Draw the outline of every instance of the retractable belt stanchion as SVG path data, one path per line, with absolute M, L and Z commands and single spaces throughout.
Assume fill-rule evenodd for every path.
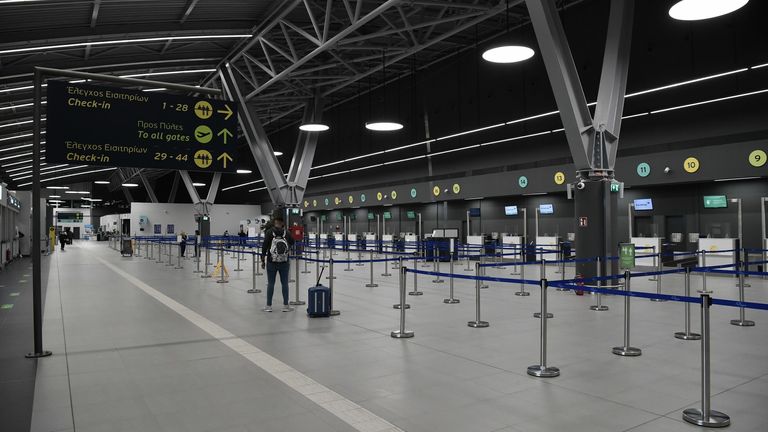
M 331 280 L 338 278 L 332 274 L 334 273 L 330 272 L 329 273 L 327 277 L 326 275 L 326 279 Z M 335 248 L 330 255 L 331 258 L 333 255 L 337 255 Z M 325 261 L 326 256 L 325 251 L 326 251 L 324 248 L 323 260 Z M 350 259 L 346 260 L 349 261 L 349 260 Z
M 710 393 L 711 389 L 710 374 L 710 316 L 711 298 L 709 292 L 701 292 L 701 329 L 702 333 L 701 350 L 701 409 L 690 408 L 683 411 L 683 419 L 690 423 L 705 427 L 725 427 L 730 425 L 730 417 L 723 413 L 711 409 L 710 402 Z
M 478 328 L 484 328 L 489 326 L 489 322 L 481 320 L 481 308 L 480 291 L 481 293 L 480 284 L 480 280 L 476 279 L 475 287 L 476 295 L 476 319 L 473 321 L 469 321 L 468 324 L 469 327 Z M 475 268 L 478 273 L 480 268 L 480 264 L 476 262 Z
M 444 299 L 443 302 L 446 304 L 455 304 L 460 303 L 460 300 L 454 297 L 454 265 L 453 256 L 451 252 L 449 263 L 449 270 L 450 274 L 449 287 L 449 298 Z
M 235 260 L 236 260 L 237 265 L 234 271 L 239 272 L 243 270 L 240 265 L 240 258 L 242 251 L 242 247 L 244 247 L 240 244 L 236 246 Z
M 182 256 L 181 249 L 181 245 L 179 245 L 179 251 L 177 259 L 177 264 L 175 268 L 176 269 L 183 269 L 183 266 L 181 260 Z
M 563 250 L 560 253 L 561 257 L 560 262 L 560 270 L 559 272 L 561 276 L 561 280 L 565 280 L 566 276 L 565 265 L 566 258 Z M 564 287 L 559 287 L 555 289 L 558 291 L 569 291 L 569 289 Z
M 506 268 L 503 264 L 504 249 L 502 245 L 501 248 L 501 252 L 499 252 L 500 245 L 496 244 L 494 246 L 494 250 L 497 260 L 496 262 L 501 265 L 497 267 L 497 268 L 501 270 L 505 270 Z
M 703 270 L 702 275 L 702 286 L 701 291 L 707 292 L 707 272 Z M 701 250 L 701 254 L 702 266 L 700 267 L 705 268 L 706 266 L 706 255 L 707 251 L 705 250 Z
M 520 290 L 514 293 L 517 296 L 530 296 L 530 292 L 525 291 L 525 283 L 521 281 L 520 286 Z M 520 269 L 520 276 L 521 280 L 525 280 L 525 270 L 526 266 L 525 264 L 521 264 Z
M 740 272 L 737 267 L 738 274 L 739 302 L 743 303 L 745 300 L 745 295 L 744 291 L 745 285 L 745 278 L 744 271 L 746 271 L 745 265 L 744 261 L 739 261 Z M 739 319 L 734 319 L 729 322 L 733 325 L 745 327 L 750 327 L 755 325 L 754 321 L 745 319 L 745 309 L 742 305 L 739 309 Z
M 166 266 L 174 266 L 174 264 L 172 262 L 172 251 L 171 242 L 169 241 L 166 246 L 167 247 L 168 257 L 168 264 L 167 262 Z
M 357 252 L 358 258 L 358 262 L 354 265 L 359 266 L 364 266 L 364 264 L 362 261 L 362 253 L 358 244 L 356 247 L 357 247 L 358 253 Z
M 564 261 L 564 253 L 562 244 L 561 244 L 559 249 L 557 252 L 557 256 L 560 262 Z M 558 274 L 562 273 L 562 269 L 561 271 L 560 268 L 556 268 L 555 272 L 553 273 Z
M 690 303 L 686 302 L 685 301 L 684 306 L 685 331 L 681 332 L 677 332 L 674 334 L 675 338 L 686 340 L 697 340 L 701 339 L 701 335 L 696 333 L 692 333 L 690 329 Z M 686 297 L 690 297 L 691 271 L 691 267 L 686 267 L 684 277 L 684 294 Z
M 602 305 L 602 295 L 598 292 L 596 295 L 597 305 L 590 305 L 590 310 L 597 311 L 605 311 L 609 310 L 608 306 Z M 602 286 L 600 278 L 602 277 L 602 272 L 601 257 L 596 257 L 597 271 L 597 276 L 598 280 L 596 281 L 596 285 L 599 289 Z
M 537 365 L 528 366 L 527 371 L 528 375 L 547 378 L 560 376 L 559 368 L 547 366 L 547 287 L 547 279 L 542 279 L 540 283 L 541 289 L 540 332 L 540 363 Z
M 334 272 L 334 260 L 331 258 L 328 265 L 329 269 L 329 275 L 331 276 L 329 279 L 329 284 L 330 306 L 330 310 L 329 314 L 332 316 L 336 316 L 340 315 L 340 311 L 334 309 L 334 281 L 335 277 L 333 276 Z
M 423 292 L 418 290 L 418 275 L 415 271 L 413 274 L 414 275 L 413 282 L 413 291 L 409 292 L 408 295 L 415 296 L 419 296 L 423 295 Z M 413 259 L 413 268 L 415 269 L 417 268 L 418 254 L 419 253 L 415 253 Z M 402 268 L 402 262 L 400 262 L 400 268 Z
M 653 266 L 654 268 L 658 268 L 658 264 L 661 260 L 661 250 L 660 252 L 659 250 L 657 254 L 656 246 L 655 245 L 651 246 L 651 247 L 653 259 Z M 647 280 L 652 281 L 656 281 L 658 277 L 657 275 L 653 275 Z
M 203 275 L 201 275 L 201 278 L 211 278 L 211 276 L 209 272 L 210 258 L 210 251 L 209 247 L 210 243 L 210 240 L 209 240 L 205 242 L 201 245 L 205 248 L 205 270 Z
M 162 241 L 158 240 L 157 241 L 157 259 L 156 263 L 162 263 Z
M 289 283 L 293 283 L 297 281 L 298 277 L 298 275 L 294 276 L 294 273 L 298 273 L 299 268 L 298 265 L 298 260 L 296 266 L 292 267 L 289 264 Z
M 347 267 L 343 270 L 346 271 L 351 271 L 355 270 L 351 268 L 351 257 L 349 248 L 347 248 L 347 257 L 346 255 Z
M 543 254 L 542 256 L 540 270 L 540 279 L 542 280 L 546 279 L 546 261 L 543 257 Z M 533 315 L 534 318 L 540 318 L 541 316 L 541 312 L 535 312 Z M 553 313 L 547 312 L 547 318 L 549 319 L 554 318 L 554 317 Z
M 304 270 L 300 273 L 304 274 L 307 274 L 311 272 L 308 269 L 308 260 L 304 259 Z M 303 256 L 306 249 L 307 248 L 302 248 L 301 251 L 301 256 Z M 309 255 L 311 255 L 310 253 Z
M 193 271 L 193 273 L 199 273 L 203 272 L 200 270 L 200 257 L 198 253 L 196 252 L 195 254 L 196 270 Z M 196 248 L 196 250 L 200 250 L 198 249 Z
M 399 302 L 394 304 L 393 303 L 393 308 L 396 309 L 400 309 L 403 305 L 403 304 Z M 401 258 L 398 259 L 400 267 L 398 268 L 402 268 L 402 265 L 403 259 Z M 404 303 L 404 306 L 406 309 L 410 308 L 410 304 L 406 303 Z M 416 261 L 414 258 L 414 263 L 415 265 Z M 414 273 L 414 276 L 416 276 L 416 273 Z
M 364 286 L 372 288 L 373 287 L 378 287 L 378 284 L 374 283 L 374 274 L 373 270 L 374 262 L 374 252 L 370 250 L 370 258 L 369 262 L 370 274 L 370 282 Z M 362 262 L 358 264 L 363 264 Z
M 289 305 L 295 306 L 298 305 L 302 305 L 306 304 L 305 301 L 300 300 L 300 287 L 299 264 L 300 266 L 298 255 L 294 256 L 295 264 L 295 272 L 294 270 L 295 276 L 295 298 L 293 301 L 289 301 Z
M 486 276 L 486 269 L 487 267 L 482 266 L 482 265 L 485 261 L 484 256 L 482 253 L 479 258 L 479 263 L 480 261 L 481 266 L 476 269 L 480 272 L 475 275 L 482 276 Z M 488 289 L 489 287 L 487 281 L 483 280 L 481 282 L 480 288 L 483 289 Z
M 220 275 L 220 279 L 215 282 L 217 283 L 223 284 L 228 282 L 225 278 L 224 250 L 220 248 L 219 262 L 220 267 L 219 270 Z
M 152 260 L 154 255 L 154 249 L 149 241 L 148 240 L 147 247 L 147 253 L 145 253 L 145 259 L 147 259 Z
M 137 257 L 141 257 L 141 240 L 137 238 L 136 241 L 136 252 L 135 256 Z
M 433 249 L 436 253 L 433 254 L 433 271 L 437 273 L 441 272 L 440 271 L 440 262 L 439 249 L 437 246 Z M 433 278 L 432 282 L 435 283 L 444 283 L 444 282 L 443 278 L 442 280 L 439 275 L 436 275 L 434 280 Z
M 465 255 L 466 255 L 466 259 L 467 265 L 464 271 L 469 272 L 474 271 L 471 267 L 471 257 L 470 252 L 467 245 L 464 245 L 462 248 Z
M 399 330 L 391 332 L 391 338 L 410 338 L 414 336 L 414 332 L 405 330 L 405 310 L 408 308 L 405 306 L 406 286 L 406 277 L 407 269 L 405 266 L 401 266 L 399 276 L 399 282 L 400 314 L 400 326 Z
M 252 253 L 252 288 L 246 291 L 249 293 L 253 294 L 262 292 L 261 289 L 257 289 L 256 286 L 257 266 L 256 253 Z
M 519 259 L 521 262 L 522 252 L 522 248 L 518 249 L 516 245 L 511 245 L 513 246 L 512 263 L 512 271 L 509 275 L 518 275 L 519 273 L 517 269 Z M 517 248 L 518 252 L 514 252 Z M 520 258 L 517 257 L 520 256 Z
M 391 276 L 391 273 L 389 273 L 389 266 L 388 261 L 389 263 L 389 257 L 385 250 L 383 253 L 384 259 L 384 273 L 380 274 L 382 275 L 380 276 L 387 277 Z M 397 261 L 402 262 L 402 258 Z
M 624 339 L 623 346 L 620 346 L 612 348 L 612 353 L 617 355 L 630 357 L 639 356 L 642 354 L 641 349 L 630 346 L 630 296 L 628 295 L 624 297 Z M 624 275 L 625 283 L 625 290 L 628 294 L 630 290 L 630 281 L 631 275 L 629 270 L 626 270 Z
M 662 288 L 662 277 L 663 265 L 661 257 L 661 252 L 659 255 L 657 265 L 657 271 L 659 272 L 655 279 L 656 285 L 657 294 L 661 294 Z M 666 299 L 658 298 L 651 298 L 650 301 L 657 302 L 666 302 Z

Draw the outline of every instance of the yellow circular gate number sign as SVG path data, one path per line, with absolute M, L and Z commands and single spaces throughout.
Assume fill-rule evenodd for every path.
M 556 172 L 554 176 L 554 180 L 555 184 L 560 185 L 562 185 L 565 181 L 565 174 L 562 172 Z
M 434 186 L 432 191 L 434 196 L 436 196 L 436 197 L 440 195 L 440 187 L 438 186 Z
M 454 194 L 456 194 L 460 193 L 461 189 L 461 186 L 458 184 L 453 184 L 452 189 Z
M 685 171 L 689 173 L 693 173 L 697 172 L 700 166 L 700 164 L 697 158 L 693 157 L 688 157 L 690 158 L 685 159 L 683 167 Z
M 749 163 L 754 167 L 760 167 L 766 164 L 766 152 L 762 150 L 753 150 L 749 155 Z
M 377 200 L 380 201 L 383 199 L 383 194 L 381 192 L 377 192 Z

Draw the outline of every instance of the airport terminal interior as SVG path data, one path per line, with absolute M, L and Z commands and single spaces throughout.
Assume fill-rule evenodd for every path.
M 0 432 L 692 432 L 713 428 L 742 432 L 768 432 L 768 31 L 768 1 L 750 0 L 0 0 Z

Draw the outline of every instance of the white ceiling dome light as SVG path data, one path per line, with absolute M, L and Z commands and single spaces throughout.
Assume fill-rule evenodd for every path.
M 365 125 L 366 129 L 374 131 L 394 131 L 402 129 L 403 125 L 401 123 L 388 121 L 378 121 L 374 122 L 367 122 Z
M 237 169 L 236 172 L 238 174 L 251 174 L 252 172 L 252 170 L 246 169 Z
M 488 62 L 505 64 L 506 63 L 514 63 L 524 61 L 531 58 L 535 54 L 534 50 L 526 46 L 518 45 L 504 45 L 496 47 L 487 50 L 482 54 L 482 58 Z
M 329 126 L 325 124 L 319 123 L 307 123 L 299 126 L 299 129 L 306 132 L 321 132 L 329 130 Z
M 669 9 L 669 16 L 677 20 L 688 21 L 703 20 L 721 16 L 735 11 L 747 4 L 749 0 L 680 0 Z

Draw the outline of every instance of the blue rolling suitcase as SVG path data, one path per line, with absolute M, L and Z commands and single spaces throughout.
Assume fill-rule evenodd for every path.
M 324 270 L 322 269 L 315 286 L 308 289 L 307 310 L 309 317 L 326 317 L 330 316 L 331 306 L 331 293 L 329 288 L 320 284 L 320 279 Z

